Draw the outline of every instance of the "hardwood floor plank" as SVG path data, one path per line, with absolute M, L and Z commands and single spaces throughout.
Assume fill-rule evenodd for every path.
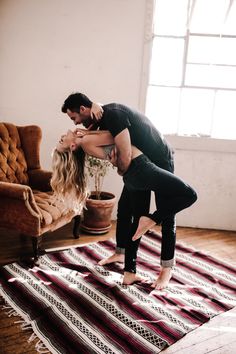
M 204 353 L 209 353 L 212 351 L 220 353 L 223 347 L 227 345 L 228 349 L 231 348 L 231 354 L 236 353 L 236 312 L 236 308 L 235 308 L 221 315 L 215 317 L 195 330 L 189 333 L 184 337 L 170 347 L 161 352 L 164 354 L 188 354 L 192 352 L 197 354 Z
M 236 308 L 221 315 L 217 316 L 207 323 L 188 334 L 170 347 L 163 351 L 163 354 L 188 354 L 192 353 L 201 354 L 209 353 L 216 354 L 232 354 L 236 353 Z M 185 228 L 177 227 L 177 241 L 182 243 L 189 247 L 193 247 L 198 250 L 211 255 L 236 266 L 236 232 L 230 231 Z M 37 340 L 32 343 L 27 342 L 32 331 L 22 331 L 20 324 L 14 324 L 18 317 L 8 317 L 4 310 L 0 309 L 0 354 L 37 354 L 34 346 Z M 93 236 L 82 234 L 80 239 L 74 239 L 72 233 L 72 222 L 53 233 L 44 234 L 42 245 L 43 248 L 64 248 L 80 246 L 84 244 L 107 239 L 114 237 L 115 231 L 115 222 L 107 235 Z M 31 241 L 25 237 L 20 237 L 15 232 L 3 229 L 0 229 L 0 263 L 1 265 L 19 260 L 20 254 L 27 255 L 31 254 Z M 1 298 L 0 307 L 5 303 Z M 155 227 L 155 231 L 160 231 L 160 227 Z

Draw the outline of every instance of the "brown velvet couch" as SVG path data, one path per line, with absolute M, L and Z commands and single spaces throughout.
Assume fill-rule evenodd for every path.
M 0 124 L 0 227 L 8 228 L 17 230 L 19 234 L 27 235 L 32 238 L 33 251 L 35 261 L 38 257 L 39 253 L 39 242 L 43 234 L 49 231 L 53 231 L 70 222 L 74 218 L 74 225 L 73 234 L 75 238 L 79 238 L 79 229 L 80 217 L 76 215 L 73 210 L 64 210 L 63 203 L 52 203 L 52 194 L 50 184 L 51 172 L 41 169 L 40 160 L 40 145 L 42 134 L 40 127 L 34 125 L 26 126 L 18 126 L 4 122 Z

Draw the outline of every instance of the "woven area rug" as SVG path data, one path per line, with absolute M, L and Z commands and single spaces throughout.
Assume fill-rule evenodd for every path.
M 236 305 L 236 270 L 229 265 L 202 253 L 177 243 L 176 252 L 177 265 L 172 279 L 168 288 L 161 292 L 151 288 L 151 284 L 159 270 L 160 244 L 160 236 L 153 232 L 142 238 L 139 252 L 138 265 L 139 274 L 146 277 L 148 281 L 129 286 L 122 285 L 122 264 L 115 264 L 104 267 L 96 265 L 99 260 L 111 254 L 114 249 L 114 243 L 110 241 L 102 242 L 55 253 L 41 257 L 41 265 L 29 270 L 16 263 L 5 266 L 0 269 L 0 276 L 1 282 L 0 293 L 11 308 L 23 318 L 25 326 L 31 326 L 37 336 L 50 352 L 63 354 L 74 353 L 158 353 L 175 342 L 188 333 L 215 316 L 232 308 Z

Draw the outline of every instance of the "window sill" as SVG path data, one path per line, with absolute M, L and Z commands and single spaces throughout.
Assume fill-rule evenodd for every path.
M 236 140 L 216 139 L 215 138 L 203 137 L 181 136 L 168 134 L 164 136 L 166 139 L 175 150 L 196 151 L 197 151 L 219 152 L 224 153 L 236 153 Z

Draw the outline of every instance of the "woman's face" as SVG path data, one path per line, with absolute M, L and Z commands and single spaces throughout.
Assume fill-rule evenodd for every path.
M 58 143 L 56 148 L 59 152 L 63 152 L 67 150 L 73 150 L 79 145 L 77 144 L 76 143 L 76 137 L 77 137 L 76 133 L 75 133 L 70 130 L 68 130 L 68 131 L 66 134 L 62 135 Z

